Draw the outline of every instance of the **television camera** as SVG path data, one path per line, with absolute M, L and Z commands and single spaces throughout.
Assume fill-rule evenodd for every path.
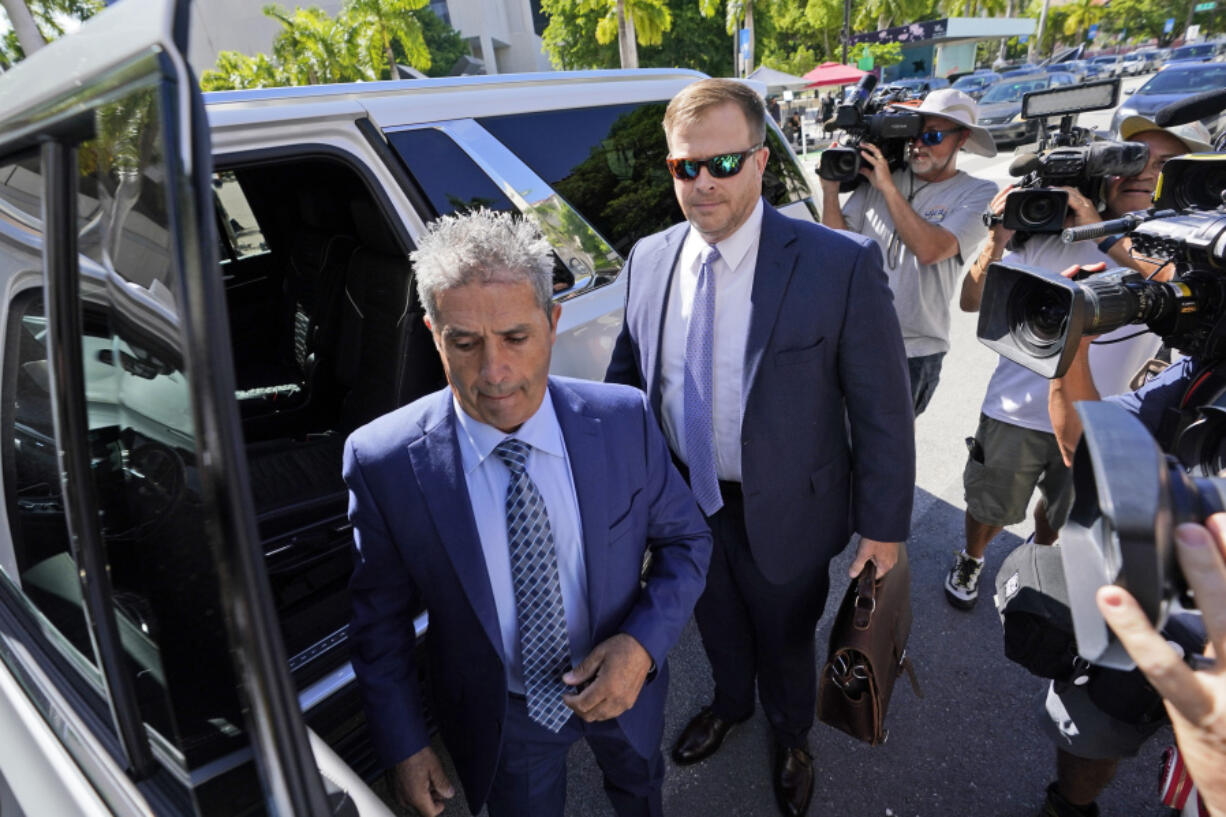
M 847 134 L 841 146 L 824 149 L 822 153 L 817 172 L 822 178 L 840 182 L 841 193 L 851 191 L 862 182 L 860 144 L 869 143 L 877 146 L 886 160 L 891 171 L 901 168 L 905 162 L 907 144 L 923 131 L 923 116 L 917 112 L 889 109 L 889 105 L 907 99 L 905 89 L 895 89 L 885 93 L 873 94 L 878 81 L 874 74 L 866 74 L 857 85 L 847 91 L 835 112 L 834 126 Z
M 1064 376 L 1083 339 L 1141 323 L 1171 347 L 1197 359 L 1206 373 L 1226 365 L 1226 154 L 1194 154 L 1168 159 L 1160 173 L 1152 208 L 1111 221 L 1063 230 L 1067 243 L 1126 232 L 1134 254 L 1171 265 L 1174 275 L 1167 281 L 1152 280 L 1129 268 L 1065 278 L 1056 272 L 1000 263 L 988 267 L 978 327 L 979 340 L 1005 357 L 1049 378 Z M 1094 592 L 1107 582 L 1127 587 L 1155 627 L 1162 627 L 1173 610 L 1196 605 L 1174 556 L 1174 530 L 1182 521 L 1200 522 L 1226 505 L 1226 378 L 1217 378 L 1194 394 L 1190 389 L 1160 448 L 1143 425 L 1119 406 L 1104 402 L 1076 404 L 1084 431 L 1073 462 L 1074 504 L 1067 524 L 1061 529 L 1061 549 L 1071 617 L 1080 656 L 1092 664 L 1122 671 L 1135 666 L 1097 610 Z
M 1018 154 L 1009 168 L 1010 174 L 1022 178 L 1007 196 L 1003 214 L 984 213 L 984 222 L 990 227 L 999 222 L 1007 229 L 1025 234 L 1061 232 L 1067 214 L 1068 194 L 1059 187 L 1076 187 L 1092 201 L 1097 200 L 1103 179 L 1107 175 L 1131 176 L 1143 171 L 1148 159 L 1148 147 L 1141 143 L 1106 141 L 1095 141 L 1092 132 L 1073 123 L 1079 113 L 1115 107 L 1118 102 L 1120 84 L 1118 79 L 1031 92 L 1023 95 L 1021 117 L 1038 122 L 1039 140 L 1037 151 Z M 1058 130 L 1048 133 L 1047 120 L 1056 116 L 1061 117 Z

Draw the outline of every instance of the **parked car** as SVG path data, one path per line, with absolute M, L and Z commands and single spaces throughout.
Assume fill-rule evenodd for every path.
M 1019 66 L 1002 69 L 1000 72 L 1002 79 L 1011 79 L 1045 71 L 1044 67 L 1031 63 L 1024 63 Z
M 975 99 L 979 99 L 989 86 L 1001 78 L 1000 74 L 990 71 L 984 71 L 962 76 L 953 83 L 952 87 L 966 93 Z
M 1139 55 L 1143 62 L 1143 69 L 1142 73 L 1152 73 L 1158 70 L 1162 63 L 1163 56 L 1162 49 L 1150 48 L 1140 49 L 1132 53 Z
M 998 145 L 1034 141 L 1038 136 L 1038 119 L 1025 120 L 1021 116 L 1023 95 L 1030 92 L 1077 84 L 1077 79 L 1070 73 L 1052 72 L 1010 79 L 1003 79 L 991 86 L 979 100 L 979 124 L 989 131 Z M 1048 119 L 1049 126 L 1059 125 L 1059 116 Z
M 1121 55 L 1120 76 L 1138 76 L 1147 72 L 1147 68 L 1148 62 L 1144 54 L 1134 51 L 1127 54 Z
M 1213 43 L 1195 43 L 1174 48 L 1165 63 L 1168 67 L 1176 64 L 1190 62 L 1208 62 L 1214 60 L 1218 53 L 1218 47 Z
M 1169 65 L 1150 78 L 1124 101 L 1117 109 L 1111 121 L 1111 132 L 1118 133 L 1119 125 L 1126 117 L 1138 114 L 1152 118 L 1161 108 L 1179 99 L 1202 92 L 1226 87 L 1226 63 L 1214 63 L 1182 62 Z M 1224 115 L 1217 113 L 1202 120 L 1211 133 L 1216 135 Z
M 635 239 L 681 219 L 672 191 L 660 121 L 667 100 L 701 74 L 675 70 L 507 75 L 269 89 L 200 95 L 186 66 L 189 4 L 168 0 L 124 0 L 0 75 L 0 402 L 0 481 L 6 508 L 0 534 L 0 812 L 16 815 L 388 815 L 362 780 L 376 769 L 347 651 L 351 530 L 340 472 L 342 442 L 353 427 L 443 385 L 442 371 L 414 291 L 409 252 L 431 219 L 478 205 L 518 213 L 538 223 L 556 252 L 555 300 L 565 303 L 553 359 L 556 373 L 600 378 L 620 323 L 626 283 L 619 270 Z M 765 197 L 789 214 L 811 219 L 814 205 L 802 169 L 772 124 Z M 405 625 L 430 638 L 425 615 Z
M 1068 73 L 1075 77 L 1078 82 L 1083 82 L 1087 81 L 1087 62 L 1080 60 L 1072 60 L 1064 62 L 1047 64 L 1044 68 L 1049 72 L 1057 72 Z M 1095 76 L 1100 72 L 1095 68 Z
M 930 91 L 951 87 L 948 79 L 936 77 L 912 77 L 893 80 L 880 86 L 882 94 L 897 90 L 901 90 L 908 99 L 923 99 Z
M 1103 72 L 1103 79 L 1121 75 L 1123 68 L 1122 59 L 1119 55 L 1111 54 L 1109 55 L 1101 55 L 1091 58 L 1090 62 L 1100 68 Z

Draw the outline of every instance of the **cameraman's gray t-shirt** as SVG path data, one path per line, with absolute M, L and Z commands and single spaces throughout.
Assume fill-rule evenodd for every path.
M 853 192 L 842 211 L 849 230 L 874 239 L 881 248 L 908 358 L 949 351 L 950 303 L 964 263 L 988 234 L 981 217 L 998 190 L 995 182 L 970 176 L 962 171 L 945 181 L 930 184 L 914 178 L 907 167 L 893 173 L 894 182 L 903 195 L 910 197 L 912 208 L 925 220 L 951 232 L 958 241 L 959 253 L 936 264 L 921 265 L 898 236 L 883 196 L 866 181 Z

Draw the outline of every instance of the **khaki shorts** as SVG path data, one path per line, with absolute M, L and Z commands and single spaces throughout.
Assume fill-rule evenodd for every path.
M 1066 519 L 1072 504 L 1072 488 L 1069 468 L 1065 466 L 1054 434 L 1023 428 L 982 415 L 964 472 L 964 486 L 967 511 L 979 523 L 1003 527 L 1022 522 L 1035 487 L 1040 489 L 1048 509 L 1047 516 L 1053 527 L 1058 529 Z

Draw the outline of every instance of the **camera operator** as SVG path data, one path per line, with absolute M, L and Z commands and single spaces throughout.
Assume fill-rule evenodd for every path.
M 879 147 L 868 142 L 861 143 L 862 173 L 871 184 L 858 187 L 841 210 L 839 204 L 839 183 L 823 178 L 822 223 L 828 227 L 854 231 L 874 239 L 881 249 L 904 336 L 915 416 L 924 411 L 938 382 L 942 359 L 949 348 L 950 302 L 964 252 L 972 252 L 987 232 L 980 216 L 997 191 L 997 184 L 957 170 L 957 152 L 963 150 L 989 157 L 997 154 L 991 134 L 976 125 L 978 105 L 962 91 L 943 89 L 930 93 L 919 107 L 901 106 L 924 115 L 923 131 L 909 143 L 907 166 L 892 173 Z
M 947 600 L 955 607 L 968 610 L 977 602 L 979 578 L 987 545 L 1004 527 L 1022 521 L 1036 486 L 1043 496 L 1035 509 L 1035 541 L 1044 545 L 1054 542 L 1071 504 L 1068 467 L 1048 412 L 1048 380 L 1002 356 L 988 384 L 975 437 L 968 440 L 969 454 L 964 474 L 966 542 L 943 581 Z M 1208 149 L 1206 129 L 1198 123 L 1163 130 L 1143 117 L 1132 117 L 1121 127 L 1121 138 L 1147 144 L 1150 156 L 1146 167 L 1133 177 L 1109 177 L 1102 186 L 1103 212 L 1081 190 L 1069 187 L 1067 226 L 1090 224 L 1149 207 L 1160 166 L 1171 156 Z M 1057 233 L 1029 235 L 1022 246 L 1009 253 L 1006 261 L 1055 271 L 1106 262 L 1115 267 L 1128 265 L 1149 276 L 1157 266 L 1131 256 L 1129 239 L 1111 236 L 1099 241 L 1063 242 Z M 1105 336 L 1083 359 L 1084 376 L 1098 395 L 1127 392 L 1132 376 L 1159 350 L 1160 337 L 1129 325 Z M 963 279 L 960 304 L 964 311 L 978 311 L 987 266 L 1005 257 L 1005 249 L 1015 237 L 1012 231 L 996 223 L 982 251 Z M 992 212 L 1002 213 L 1008 189 L 992 200 Z M 1157 275 L 1169 278 L 1169 267 Z
M 1181 525 L 1176 532 L 1176 556 L 1201 609 L 1216 660 L 1215 667 L 1193 672 L 1174 648 L 1154 629 L 1128 591 L 1112 584 L 1102 588 L 1096 597 L 1100 612 L 1145 676 L 1163 698 L 1183 760 L 1210 816 L 1226 817 L 1226 661 L 1221 660 L 1226 653 L 1226 515 L 1219 514 L 1207 520 L 1207 528 L 1192 524 Z

